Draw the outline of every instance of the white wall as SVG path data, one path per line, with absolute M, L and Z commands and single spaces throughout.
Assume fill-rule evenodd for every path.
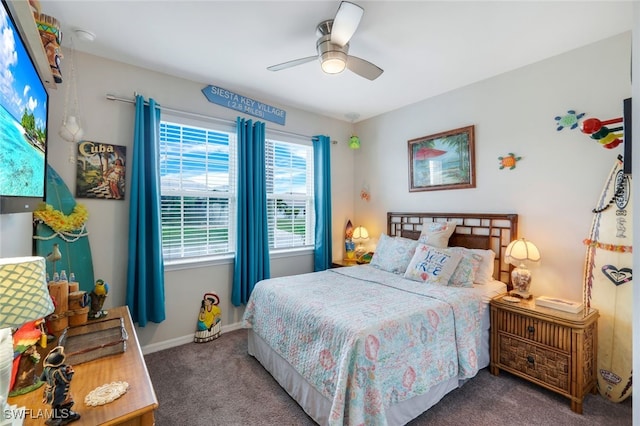
M 133 104 L 106 100 L 107 93 L 132 100 L 135 92 L 154 99 L 162 105 L 172 108 L 235 121 L 237 112 L 209 103 L 200 90 L 208 84 L 215 84 L 233 90 L 220 81 L 197 83 L 81 53 L 76 53 L 80 114 L 86 140 L 127 146 L 127 154 L 131 156 L 134 113 Z M 241 321 L 244 309 L 232 307 L 230 301 L 233 264 L 228 262 L 196 268 L 167 271 L 165 281 L 167 320 L 159 324 L 150 324 L 137 332 L 142 346 L 194 335 L 200 301 L 205 292 L 214 291 L 220 295 L 224 326 Z M 124 201 L 77 199 L 88 207 L 90 216 L 87 224 L 96 278 L 102 278 L 110 284 L 111 290 L 104 307 L 124 305 L 126 290 L 128 217 L 129 197 Z M 345 143 L 351 132 L 351 124 L 275 104 L 287 112 L 286 127 L 267 122 L 267 130 L 272 129 L 307 135 L 325 134 L 340 142 L 332 145 L 333 222 L 340 224 L 353 214 L 352 187 L 353 152 Z M 75 188 L 75 162 L 68 160 L 76 146 L 61 139 L 57 133 L 62 121 L 66 86 L 64 81 L 57 89 L 50 91 L 50 123 L 48 160 L 73 192 Z M 31 214 L 0 215 L 0 256 L 31 255 Z M 272 277 L 313 271 L 313 255 L 307 252 L 304 256 L 281 256 L 272 260 Z M 334 258 L 342 258 L 341 244 L 334 246 Z M 342 232 L 339 226 L 334 229 L 334 239 L 339 242 Z M 267 98 L 259 100 L 273 105 Z M 131 172 L 130 164 L 127 164 L 127 173 Z M 251 98 L 252 93 L 241 93 Z
M 519 234 L 535 243 L 541 251 L 542 261 L 532 269 L 534 294 L 545 294 L 582 300 L 582 270 L 585 252 L 583 241 L 588 235 L 594 205 L 617 155 L 622 153 L 622 146 L 609 151 L 578 130 L 557 131 L 554 117 L 572 109 L 603 120 L 622 116 L 622 100 L 631 96 L 630 69 L 631 33 L 625 34 L 471 85 L 359 123 L 356 127 L 363 146 L 355 155 L 357 170 L 354 194 L 356 222 L 367 227 L 374 236 L 386 231 L 386 211 L 481 212 L 514 212 L 519 214 Z M 407 140 L 474 124 L 477 188 L 409 193 Z M 511 152 L 523 157 L 514 170 L 499 170 L 498 157 Z M 367 183 L 371 191 L 371 202 L 359 199 L 359 188 Z

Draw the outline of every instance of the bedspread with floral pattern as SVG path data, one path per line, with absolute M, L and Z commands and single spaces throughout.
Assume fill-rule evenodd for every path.
M 262 281 L 255 286 L 245 311 L 244 324 L 260 336 L 311 384 L 333 403 L 328 422 L 332 425 L 386 425 L 385 407 L 427 392 L 434 385 L 454 377 L 461 379 L 473 377 L 478 372 L 477 355 L 480 348 L 481 329 L 480 325 L 481 299 L 467 289 L 444 287 L 420 283 L 365 265 L 294 276 L 283 277 Z

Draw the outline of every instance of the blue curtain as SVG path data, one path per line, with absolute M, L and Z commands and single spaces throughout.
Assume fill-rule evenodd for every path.
M 314 270 L 319 271 L 325 270 L 331 267 L 332 257 L 331 189 L 330 156 L 330 138 L 327 136 L 313 136 L 314 167 L 315 227 Z
M 232 292 L 232 303 L 236 306 L 247 303 L 250 295 L 256 283 L 261 280 L 270 277 L 270 271 L 266 191 L 265 154 L 265 125 L 261 122 L 254 122 L 238 117 L 237 122 L 238 156 L 238 172 L 237 233 L 233 283 Z
M 132 319 L 143 328 L 149 320 L 156 323 L 162 322 L 165 318 L 164 270 L 161 238 L 162 234 L 160 206 L 160 181 L 158 148 L 159 140 L 160 109 L 152 98 L 146 106 L 143 96 L 136 95 L 135 125 L 132 158 L 129 225 L 128 264 L 126 302 L 132 315 Z

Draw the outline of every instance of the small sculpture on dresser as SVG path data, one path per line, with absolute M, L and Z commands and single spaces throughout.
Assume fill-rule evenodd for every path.
M 102 279 L 98 279 L 95 284 L 94 289 L 91 291 L 90 296 L 91 301 L 90 306 L 89 319 L 98 319 L 107 316 L 108 312 L 101 309 L 106 299 L 107 295 L 109 291 L 109 284 Z
M 57 346 L 45 357 L 43 366 L 44 368 L 40 378 L 46 383 L 44 390 L 43 401 L 52 407 L 51 417 L 44 422 L 49 426 L 60 426 L 65 425 L 79 419 L 81 415 L 71 409 L 74 404 L 74 400 L 70 392 L 70 387 L 74 372 L 73 368 L 69 365 L 63 364 L 66 358 L 63 346 Z

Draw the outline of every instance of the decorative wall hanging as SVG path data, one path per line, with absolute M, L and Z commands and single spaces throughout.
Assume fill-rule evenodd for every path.
M 361 145 L 360 143 L 360 139 L 357 135 L 356 136 L 353 127 L 353 122 L 359 118 L 359 114 L 357 113 L 351 112 L 353 113 L 349 113 L 345 114 L 345 117 L 351 121 L 352 133 L 352 134 L 348 141 L 349 148 L 354 149 L 359 149 Z
M 209 102 L 231 109 L 257 117 L 264 120 L 273 122 L 278 124 L 285 125 L 286 115 L 286 111 L 266 104 L 213 85 L 209 85 L 201 90 Z
M 76 143 L 80 141 L 84 135 L 84 131 L 81 126 L 79 118 L 79 106 L 77 92 L 77 78 L 75 66 L 75 53 L 73 47 L 73 42 L 71 42 L 72 45 L 69 50 L 69 54 L 67 59 L 69 64 L 69 72 L 66 84 L 65 99 L 63 114 L 63 122 L 58 134 L 65 140 L 69 142 Z M 71 152 L 74 152 L 71 147 Z
M 368 202 L 370 201 L 371 194 L 370 193 L 369 186 L 366 184 L 364 184 L 360 192 L 360 198 Z
M 475 159 L 474 136 L 474 125 L 469 126 L 414 139 L 408 141 L 408 152 L 409 192 L 451 189 L 475 188 Z
M 106 199 L 125 200 L 126 147 L 89 141 L 83 141 L 78 144 L 76 191 L 76 197 Z
M 622 141 L 623 135 L 622 131 L 624 126 L 608 127 L 606 126 L 624 122 L 622 117 L 602 121 L 596 118 L 589 118 L 583 121 L 580 125 L 581 131 L 586 134 L 590 135 L 591 138 L 598 141 L 604 148 L 609 149 L 616 148 Z
M 579 120 L 586 114 L 584 113 L 578 113 L 574 110 L 568 110 L 566 115 L 560 116 L 556 116 L 555 118 L 557 126 L 557 131 L 561 131 L 565 128 L 572 130 L 577 128 L 579 124 Z
M 55 18 L 41 13 L 34 14 L 37 28 L 39 32 L 42 44 L 46 54 L 55 83 L 60 83 L 63 81 L 60 67 L 60 61 L 63 57 L 60 49 L 60 45 L 62 36 L 60 29 L 60 22 Z
M 509 153 L 505 156 L 502 156 L 498 157 L 498 159 L 500 163 L 499 169 L 503 169 L 508 168 L 509 170 L 513 170 L 516 166 L 516 162 L 521 160 L 523 158 L 521 157 L 516 157 L 514 153 Z

